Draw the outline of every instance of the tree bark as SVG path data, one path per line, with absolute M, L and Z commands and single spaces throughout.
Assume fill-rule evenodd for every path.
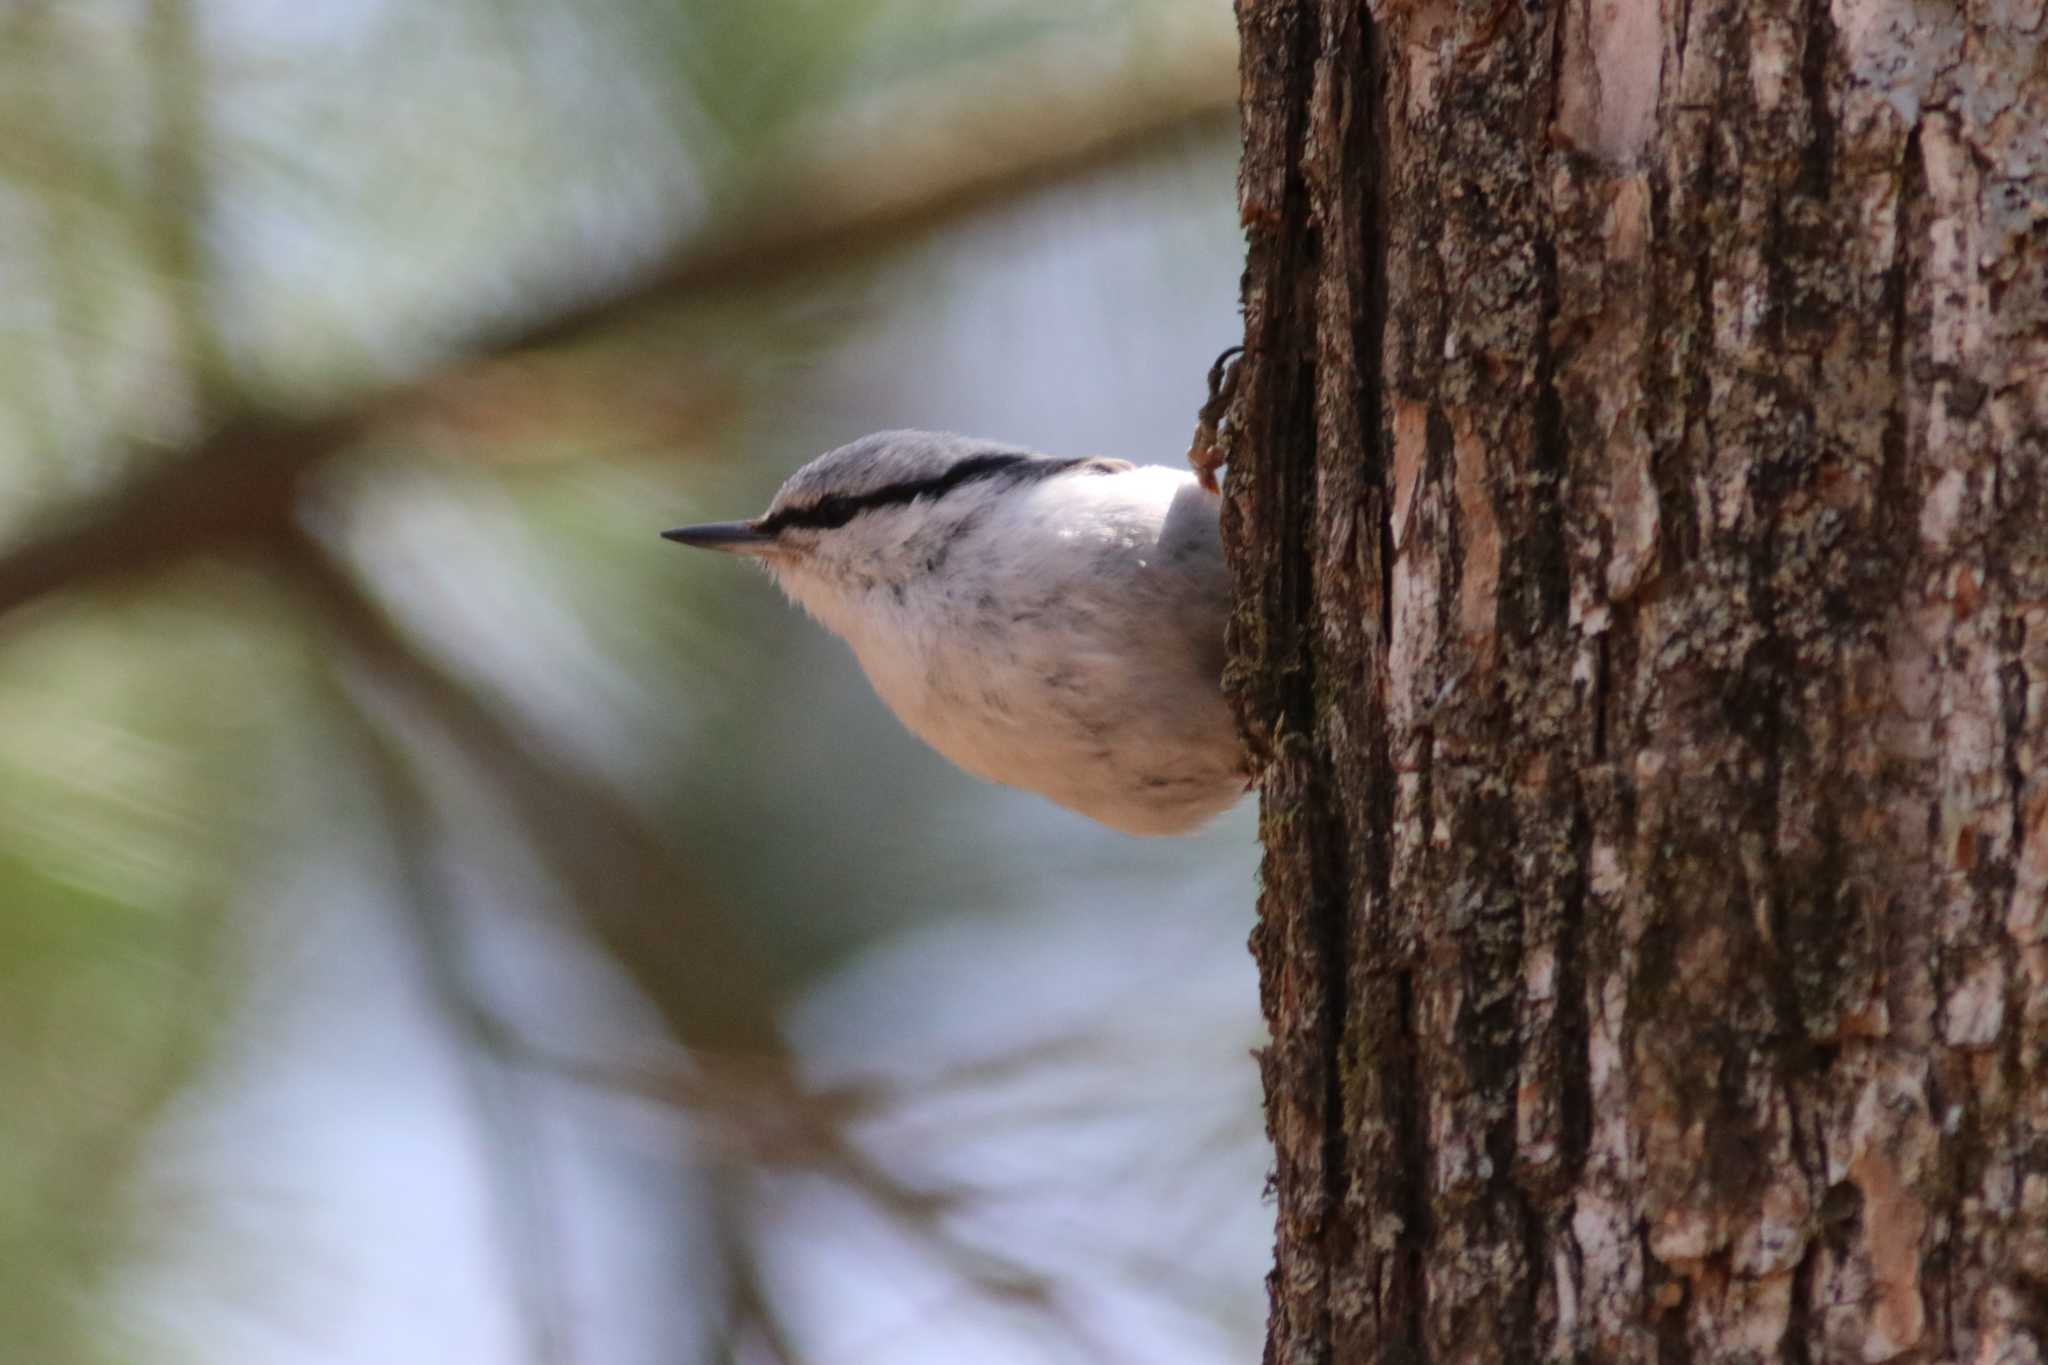
M 1272 1040 L 1263 1060 L 1279 1207 L 1268 1362 L 1718 1360 L 2040 1362 L 2048 1345 L 2048 231 L 2048 18 L 2041 1 L 1447 1 L 1241 0 L 1246 349 L 1232 420 L 1225 533 L 1238 583 L 1228 682 L 1258 762 L 1266 856 L 1256 951 Z

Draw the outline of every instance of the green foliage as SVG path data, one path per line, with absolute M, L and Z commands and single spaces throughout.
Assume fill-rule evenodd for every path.
M 261 629 L 226 613 L 247 585 L 216 582 L 43 623 L 0 654 L 0 1093 L 20 1098 L 0 1111 L 0 1315 L 21 1358 L 54 1363 L 94 1358 L 104 1335 L 92 1293 L 135 1247 L 130 1205 L 147 1135 L 212 1050 L 241 966 L 227 934 L 236 880 L 249 874 L 269 772 L 282 670 Z

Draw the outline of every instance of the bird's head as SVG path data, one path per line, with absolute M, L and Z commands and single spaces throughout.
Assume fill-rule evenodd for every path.
M 1120 462 L 1072 460 L 1038 455 L 1022 447 L 949 433 L 899 430 L 875 433 L 823 454 L 789 476 L 763 514 L 750 520 L 686 526 L 662 534 L 677 543 L 752 557 L 768 569 L 785 591 L 828 624 L 840 629 L 845 600 L 876 589 L 904 587 L 945 564 L 951 544 L 1025 484 L 1086 464 L 1125 466 Z

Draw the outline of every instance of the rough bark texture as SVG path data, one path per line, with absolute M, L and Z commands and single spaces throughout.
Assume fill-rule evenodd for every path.
M 1279 1220 L 1268 1361 L 1714 1360 L 2039 1362 L 2048 1348 L 2048 189 L 2048 21 L 2042 1 L 1494 0 L 1367 6 L 1335 0 L 1242 0 L 1246 354 L 1234 416 L 1226 532 L 1240 584 L 1229 683 L 1261 763 L 1265 880 L 1255 944 L 1273 1040 L 1264 1060 Z

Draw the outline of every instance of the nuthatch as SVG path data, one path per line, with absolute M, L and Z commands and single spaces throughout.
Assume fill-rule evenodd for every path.
M 1231 806 L 1246 790 L 1247 763 L 1221 685 L 1229 591 L 1219 538 L 1218 499 L 1190 471 L 1105 458 L 1060 458 L 953 434 L 900 430 L 869 435 L 817 458 L 790 477 L 758 519 L 684 527 L 664 534 L 679 543 L 748 556 L 766 567 L 784 592 L 850 645 L 879 695 L 911 731 L 971 774 L 1028 790 L 1128 834 L 1184 833 Z

